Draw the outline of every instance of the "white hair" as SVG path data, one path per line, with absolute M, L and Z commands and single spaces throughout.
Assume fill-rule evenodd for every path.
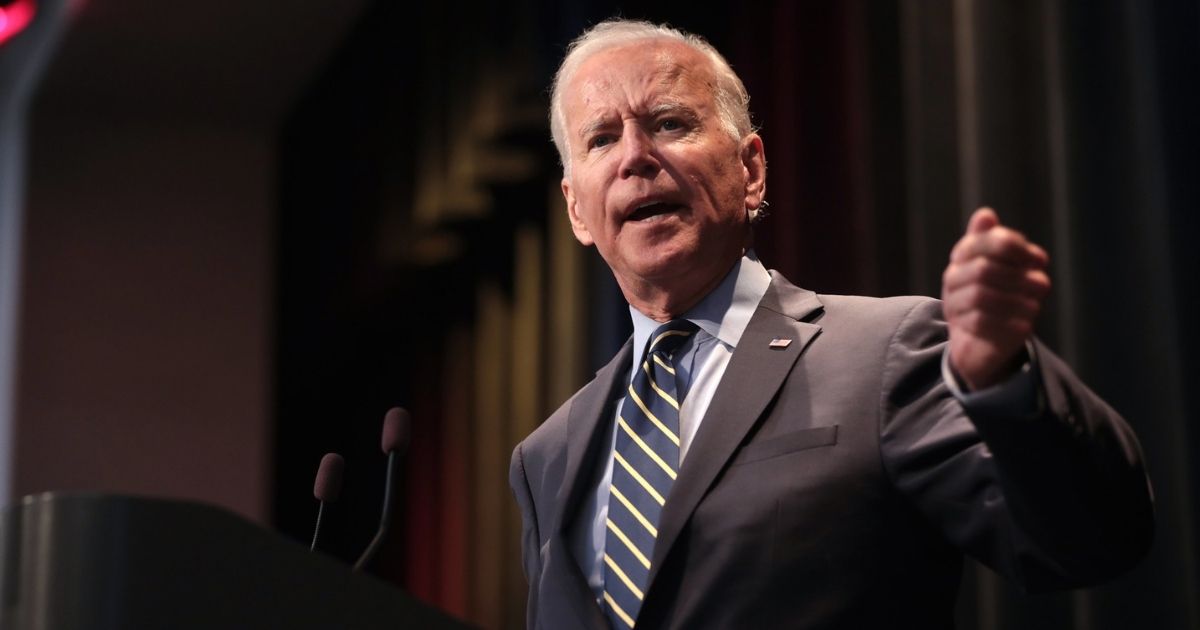
M 571 164 L 562 99 L 563 89 L 583 62 L 593 55 L 607 49 L 640 41 L 663 40 L 682 42 L 710 60 L 716 79 L 714 98 L 722 127 L 736 140 L 740 140 L 754 131 L 749 114 L 749 96 L 743 83 L 726 60 L 714 47 L 701 37 L 666 25 L 658 25 L 643 21 L 612 19 L 600 23 L 587 30 L 568 46 L 566 55 L 556 74 L 552 85 L 550 111 L 551 132 L 566 176 L 570 175 Z

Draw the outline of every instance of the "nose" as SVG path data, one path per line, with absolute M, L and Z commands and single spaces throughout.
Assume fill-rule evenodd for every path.
M 662 167 L 657 155 L 652 137 L 637 124 L 630 124 L 625 127 L 622 142 L 622 153 L 620 167 L 620 174 L 622 178 L 642 177 L 654 177 Z

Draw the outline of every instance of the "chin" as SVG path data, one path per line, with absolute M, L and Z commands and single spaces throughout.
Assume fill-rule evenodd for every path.
M 643 255 L 629 261 L 628 267 L 638 276 L 649 280 L 673 278 L 694 273 L 696 269 L 702 267 L 706 261 L 704 256 L 699 252 L 679 250 L 673 251 L 659 251 L 647 252 Z

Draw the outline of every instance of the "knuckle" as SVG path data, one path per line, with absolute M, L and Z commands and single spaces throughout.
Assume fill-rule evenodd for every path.
M 1013 245 L 1017 245 L 1024 246 L 1026 242 L 1024 235 L 1018 231 L 1001 225 L 998 229 L 998 238 L 1003 242 Z
M 1018 245 L 1010 232 L 1005 231 L 995 235 L 994 242 L 998 251 L 1007 252 L 1017 249 Z
M 983 281 L 989 278 L 991 271 L 991 264 L 987 258 L 983 257 L 980 257 L 974 261 L 970 269 L 970 279 L 974 281 Z
M 964 236 L 963 238 L 959 239 L 951 249 L 950 254 L 950 261 L 958 261 L 964 258 L 969 247 L 971 236 Z
M 1053 286 L 1052 281 L 1048 275 L 1042 274 L 1042 281 L 1040 285 L 1041 293 L 1041 298 L 1048 294 L 1051 290 Z
M 1032 332 L 1033 328 L 1032 320 L 1024 319 L 1017 319 L 1012 321 L 1009 327 L 1013 334 L 1022 338 L 1027 337 Z
M 981 287 L 977 284 L 972 283 L 964 286 L 961 290 L 961 300 L 964 304 L 971 305 L 977 305 L 980 299 Z

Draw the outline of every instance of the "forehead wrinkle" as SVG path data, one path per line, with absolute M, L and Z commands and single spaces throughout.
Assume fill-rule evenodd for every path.
M 572 83 L 578 82 L 576 96 L 585 110 L 592 109 L 592 115 L 578 126 L 576 138 L 584 138 L 612 124 L 613 114 L 628 106 L 634 116 L 656 116 L 666 112 L 677 111 L 698 118 L 713 105 L 703 100 L 688 106 L 677 95 L 683 85 L 691 87 L 693 92 L 711 95 L 711 71 L 708 60 L 689 48 L 673 46 L 673 42 L 653 42 L 646 52 L 646 71 L 631 85 L 621 80 L 614 80 L 609 72 L 596 73 L 587 67 L 597 64 L 597 59 L 617 53 L 623 49 L 642 47 L 637 43 L 599 52 L 582 64 L 572 79 Z M 567 133 L 568 145 L 573 134 Z

